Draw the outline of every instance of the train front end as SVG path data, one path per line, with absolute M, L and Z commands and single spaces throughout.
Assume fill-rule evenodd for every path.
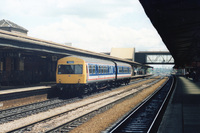
M 82 59 L 75 57 L 66 57 L 59 60 L 58 60 L 56 76 L 57 89 L 58 87 L 61 91 L 70 95 L 74 93 L 78 92 L 81 87 L 82 86 L 86 84 L 86 68 L 85 61 Z

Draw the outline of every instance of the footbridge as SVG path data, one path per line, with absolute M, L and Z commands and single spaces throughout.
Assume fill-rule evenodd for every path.
M 140 52 L 136 52 L 135 55 L 135 61 L 143 64 L 174 64 L 174 60 L 171 54 L 169 53 L 171 52 L 165 51 L 142 51 Z

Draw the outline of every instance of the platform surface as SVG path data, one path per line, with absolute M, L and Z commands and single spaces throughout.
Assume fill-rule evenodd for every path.
M 51 86 L 34 86 L 36 87 L 31 87 L 19 88 L 6 90 L 2 90 L 0 91 L 0 95 L 14 93 L 22 92 L 29 91 L 37 90 L 51 88 Z
M 192 79 L 187 79 L 184 77 L 177 77 L 177 84 L 175 89 L 170 100 L 162 121 L 158 130 L 158 133 L 200 133 L 200 82 L 193 82 Z

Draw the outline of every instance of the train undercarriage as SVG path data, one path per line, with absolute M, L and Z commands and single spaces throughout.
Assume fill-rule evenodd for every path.
M 125 78 L 127 79 L 121 79 L 116 81 L 114 80 L 108 81 L 96 82 L 85 84 L 57 84 L 57 88 L 59 93 L 59 95 L 61 98 L 65 98 L 79 96 L 83 97 L 81 96 L 85 95 L 90 94 L 99 90 L 110 89 L 115 88 L 113 87 L 118 87 L 123 84 L 125 84 L 126 85 L 130 83 L 130 78 Z

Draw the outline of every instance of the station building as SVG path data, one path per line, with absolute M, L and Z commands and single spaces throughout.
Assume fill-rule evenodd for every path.
M 14 33 L 20 34 L 23 35 L 27 35 L 28 31 L 28 30 L 12 22 L 8 20 L 3 19 L 3 20 L 0 21 L 0 29 L 3 30 L 8 31 Z
M 64 57 L 71 55 L 85 56 L 90 57 L 109 60 L 112 61 L 118 61 L 131 64 L 133 68 L 138 67 L 150 67 L 133 61 L 125 59 L 104 54 L 85 50 L 72 47 L 68 45 L 60 44 L 54 42 L 42 40 L 35 38 L 27 36 L 28 30 L 10 21 L 6 20 L 1 20 L 0 23 L 0 85 L 3 86 L 21 85 L 28 84 L 32 84 L 44 82 L 49 82 L 53 81 L 55 83 L 57 60 Z
M 50 81 L 55 81 L 55 76 L 56 64 L 58 56 L 51 55 L 44 52 L 38 52 L 11 47 L 5 44 L 6 45 L 0 46 L 0 84 L 4 86 L 5 85 L 20 85 L 36 83 Z M 28 30 L 8 20 L 1 20 L 0 23 L 0 30 L 2 30 L 10 32 L 20 36 L 27 36 Z
M 111 52 L 109 53 L 108 54 L 112 56 L 121 58 L 126 59 L 131 61 L 135 61 L 135 48 L 111 48 Z M 139 68 L 138 66 L 136 67 L 132 66 L 133 71 L 134 71 L 133 75 L 143 75 L 147 73 L 147 68 L 145 67 L 140 66 Z

